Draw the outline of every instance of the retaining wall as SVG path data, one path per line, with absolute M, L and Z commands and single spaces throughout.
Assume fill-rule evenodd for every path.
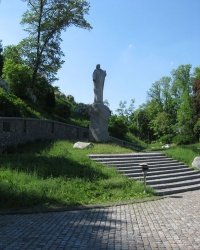
M 20 118 L 4 117 L 0 117 L 0 151 L 4 150 L 9 146 L 16 146 L 19 144 L 23 144 L 27 142 L 32 142 L 39 139 L 44 140 L 68 140 L 87 141 L 89 138 L 89 129 L 71 125 L 64 123 L 48 120 L 44 120 L 28 118 Z

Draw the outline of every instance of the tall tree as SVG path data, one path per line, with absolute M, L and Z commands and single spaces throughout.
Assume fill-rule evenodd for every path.
M 194 129 L 195 135 L 198 141 L 200 137 L 200 67 L 198 67 L 194 69 L 194 75 L 193 88 L 193 92 L 192 101 L 194 112 L 194 122 L 195 124 Z
M 133 99 L 131 99 L 131 102 L 128 108 L 127 107 L 127 103 L 126 99 L 125 101 L 120 101 L 119 106 L 119 107 L 116 111 L 118 114 L 118 116 L 125 117 L 127 120 L 128 121 L 133 113 L 134 112 L 134 108 L 135 100 Z
M 23 65 L 23 63 L 20 47 L 19 45 L 9 45 L 4 48 L 3 55 L 5 61 L 7 60 L 11 60 L 12 62 L 16 64 L 20 64 Z
M 200 118 L 200 67 L 194 69 L 194 73 L 193 90 L 193 105 L 196 117 L 195 117 L 196 119 Z
M 175 120 L 174 115 L 174 104 L 171 92 L 171 78 L 169 77 L 162 77 L 160 80 L 155 82 L 147 93 L 148 93 L 148 101 L 147 105 L 150 119 L 149 125 L 154 134 L 154 136 L 158 139 L 165 134 L 169 134 L 170 132 L 170 128 L 169 124 L 173 124 L 173 120 Z
M 189 65 L 181 65 L 176 69 L 171 71 L 172 77 L 172 94 L 177 106 L 180 106 L 182 102 L 182 96 L 185 91 L 190 94 L 192 91 L 192 83 L 191 72 L 191 68 L 192 66 L 188 64 Z
M 192 84 L 193 80 L 191 72 L 191 65 L 187 64 L 189 65 L 180 65 L 177 69 L 172 71 L 172 75 L 173 79 L 172 84 L 172 94 L 174 99 L 176 115 L 176 123 L 174 126 L 174 130 L 181 139 L 181 143 L 182 141 L 183 143 L 186 138 L 186 142 L 192 142 L 193 138 L 194 119 L 193 121 L 194 111 L 192 105 Z
M 47 78 L 49 82 L 53 82 L 56 78 L 57 72 L 61 66 L 65 62 L 61 59 L 64 55 L 60 48 L 60 44 L 62 40 L 61 35 L 62 31 L 65 31 L 67 27 L 74 25 L 78 27 L 87 29 L 91 29 L 90 24 L 85 20 L 84 15 L 88 14 L 90 6 L 88 2 L 84 0 L 21 0 L 28 3 L 28 9 L 23 15 L 22 19 L 21 24 L 26 26 L 25 30 L 30 36 L 21 41 L 21 45 L 23 49 L 23 53 L 26 64 L 32 69 L 32 86 L 34 86 L 38 74 L 43 76 Z
M 3 49 L 2 40 L 0 40 L 0 78 L 2 74 L 3 65 L 4 61 L 3 56 Z

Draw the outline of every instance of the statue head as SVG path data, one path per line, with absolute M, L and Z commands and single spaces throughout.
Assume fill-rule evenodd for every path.
M 100 69 L 100 64 L 97 64 L 96 67 L 96 69 Z

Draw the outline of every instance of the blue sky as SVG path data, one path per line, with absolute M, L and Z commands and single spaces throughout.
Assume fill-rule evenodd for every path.
M 200 0 L 91 0 L 89 14 L 86 18 L 93 28 L 90 32 L 86 30 L 73 27 L 68 28 L 62 35 L 63 42 L 61 46 L 65 56 L 65 62 L 58 74 L 59 80 L 54 85 L 59 86 L 61 91 L 66 95 L 70 94 L 74 96 L 76 102 L 93 103 L 94 96 L 93 89 L 92 75 L 97 63 L 101 64 L 101 68 L 106 70 L 107 74 L 104 91 L 104 99 L 107 99 L 113 112 L 119 107 L 119 102 L 126 100 L 128 107 L 132 99 L 135 99 L 135 108 L 146 102 L 147 92 L 154 82 L 159 80 L 162 76 L 170 76 L 171 69 L 175 69 L 182 64 L 191 64 L 193 68 L 200 66 Z M 27 35 L 20 24 L 21 17 L 26 8 L 26 4 L 20 0 L 0 0 L 0 37 L 3 41 L 3 46 L 19 43 Z

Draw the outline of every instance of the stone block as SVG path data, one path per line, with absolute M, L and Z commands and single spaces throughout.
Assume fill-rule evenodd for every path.
M 94 146 L 93 145 L 92 143 L 88 143 L 82 142 L 78 141 L 80 142 L 76 142 L 73 147 L 74 148 L 82 149 L 90 147 Z
M 200 171 L 200 157 L 198 156 L 199 157 L 195 157 L 192 163 L 192 166 L 198 168 Z

